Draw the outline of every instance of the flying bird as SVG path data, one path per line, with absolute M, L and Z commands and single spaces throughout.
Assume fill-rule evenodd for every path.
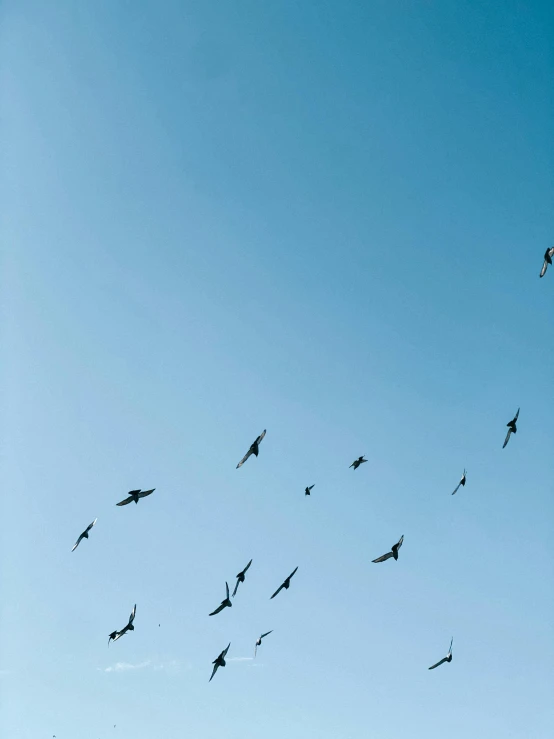
M 552 265 L 552 257 L 554 257 L 554 247 L 550 247 L 552 248 L 547 249 L 544 255 L 544 262 L 540 274 L 541 279 L 545 274 L 547 270 L 548 265 Z
M 71 551 L 73 552 L 78 546 L 83 538 L 89 539 L 89 532 L 95 524 L 97 520 L 97 518 L 95 518 L 93 522 L 86 528 L 84 532 L 81 533 L 73 547 Z
M 109 646 L 111 640 L 116 641 L 128 631 L 133 631 L 134 627 L 133 623 L 136 613 L 136 603 L 129 617 L 127 625 L 120 631 L 116 631 L 112 632 L 109 636 L 109 640 L 108 644 Z
M 251 559 L 244 569 L 236 575 L 237 581 L 234 590 L 231 597 L 235 597 L 237 591 L 240 583 L 245 581 L 245 575 L 252 563 L 252 559 Z
M 155 489 L 147 490 L 148 491 L 143 491 L 139 490 L 135 490 L 129 491 L 128 495 L 129 497 L 116 504 L 118 506 L 123 506 L 128 504 L 133 501 L 137 504 L 139 499 L 147 496 L 154 492 Z
M 466 471 L 464 468 L 463 474 L 457 486 L 453 492 L 452 495 L 456 494 L 460 486 L 465 486 L 466 482 Z
M 311 491 L 315 485 L 315 484 L 305 488 L 305 495 L 308 496 L 311 494 Z
M 229 589 L 227 581 L 226 584 L 226 597 L 221 603 L 219 607 L 209 614 L 209 616 L 215 615 L 221 612 L 224 608 L 229 607 L 233 607 L 229 597 Z
M 452 648 L 453 638 L 452 638 L 447 656 L 442 659 L 438 662 L 432 666 L 427 669 L 431 670 L 434 669 L 439 666 L 446 662 L 448 662 L 448 663 L 452 661 Z
M 502 448 L 505 448 L 509 441 L 511 433 L 517 433 L 516 423 L 519 415 L 520 409 L 518 408 L 517 412 L 514 418 L 507 424 L 508 430 L 504 443 Z
M 350 468 L 354 467 L 354 471 L 355 470 L 362 464 L 368 461 L 364 457 L 364 455 L 361 455 L 358 459 L 354 460 L 354 461 L 350 466 Z
M 230 642 L 226 649 L 222 651 L 216 659 L 211 663 L 214 665 L 213 670 L 211 676 L 209 680 L 210 681 L 212 680 L 219 667 L 223 667 L 227 665 L 225 659 L 230 646 Z
M 272 633 L 272 629 L 271 631 L 261 634 L 259 638 L 256 640 L 255 645 L 255 652 L 254 657 L 256 657 L 257 651 L 258 646 L 260 646 L 262 642 L 263 638 L 264 638 L 271 633 Z
M 373 563 L 377 563 L 385 561 L 392 557 L 396 560 L 398 560 L 398 551 L 402 545 L 404 537 L 403 534 L 400 539 L 397 543 L 392 546 L 391 551 L 372 561 Z
M 296 572 L 298 568 L 299 567 L 296 567 L 293 572 L 289 575 L 269 599 L 273 599 L 283 588 L 287 590 L 290 586 L 290 582 L 292 578 Z
M 259 445 L 267 433 L 265 429 L 256 439 L 251 445 L 248 451 L 242 459 L 237 465 L 237 469 L 242 466 L 249 457 L 253 454 L 257 457 L 259 452 Z

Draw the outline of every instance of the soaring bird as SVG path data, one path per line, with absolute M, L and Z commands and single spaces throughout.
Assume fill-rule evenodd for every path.
M 554 257 L 554 247 L 550 247 L 552 248 L 547 249 L 544 255 L 544 262 L 540 274 L 541 279 L 545 274 L 547 270 L 548 265 L 552 265 L 552 257 Z
M 219 607 L 209 614 L 209 616 L 215 615 L 221 612 L 224 608 L 229 607 L 233 607 L 229 597 L 229 589 L 227 581 L 226 584 L 226 597 L 221 603 Z
M 235 597 L 237 591 L 240 583 L 245 581 L 245 575 L 252 563 L 252 559 L 251 559 L 243 570 L 236 575 L 237 581 L 233 592 L 231 597 Z
M 290 582 L 292 578 L 296 572 L 298 568 L 299 567 L 296 567 L 293 572 L 289 575 L 269 599 L 273 599 L 283 588 L 287 590 L 290 586 Z
M 305 495 L 308 496 L 311 494 L 311 491 L 315 485 L 315 484 L 305 488 Z
M 457 492 L 460 486 L 465 486 L 466 482 L 466 471 L 464 468 L 463 474 L 458 484 L 452 494 L 453 496 Z
M 517 412 L 514 418 L 507 424 L 508 430 L 504 443 L 502 448 L 505 448 L 509 441 L 511 433 L 517 433 L 516 423 L 519 415 L 520 409 L 518 408 Z
M 361 455 L 358 459 L 354 460 L 354 461 L 350 466 L 350 468 L 354 467 L 354 471 L 355 470 L 362 464 L 368 461 L 364 457 L 364 455 Z
M 256 439 L 251 445 L 248 451 L 242 459 L 237 465 L 237 469 L 242 466 L 249 457 L 253 454 L 257 457 L 259 452 L 259 445 L 267 433 L 265 429 Z
M 260 646 L 262 642 L 263 638 L 264 638 L 271 633 L 272 633 L 272 629 L 271 631 L 261 634 L 255 643 L 255 652 L 254 657 L 256 657 L 257 651 L 258 646 Z
M 452 648 L 453 638 L 452 638 L 447 656 L 442 659 L 438 662 L 432 666 L 427 669 L 431 670 L 434 669 L 439 666 L 446 662 L 448 662 L 448 663 L 452 661 Z
M 391 551 L 372 561 L 372 562 L 377 563 L 385 561 L 392 557 L 396 560 L 398 560 L 398 551 L 402 545 L 404 537 L 404 535 L 402 535 L 398 542 L 392 546 Z
M 115 631 L 109 635 L 109 639 L 108 646 L 111 640 L 115 641 L 129 631 L 133 631 L 134 627 L 133 623 L 136 613 L 136 603 L 129 617 L 127 625 L 120 631 Z
M 95 524 L 97 520 L 97 518 L 95 518 L 93 522 L 86 528 L 84 532 L 81 533 L 73 547 L 71 551 L 73 552 L 78 546 L 83 538 L 89 538 L 89 532 Z
M 147 496 L 154 492 L 155 489 L 147 490 L 148 491 L 143 491 L 139 490 L 135 490 L 129 491 L 128 495 L 129 497 L 116 504 L 118 506 L 123 506 L 128 504 L 133 501 L 137 504 L 139 499 Z
M 225 658 L 230 646 L 230 642 L 225 650 L 224 649 L 212 663 L 214 665 L 213 670 L 211 676 L 209 680 L 210 681 L 212 680 L 219 667 L 224 667 L 226 664 Z

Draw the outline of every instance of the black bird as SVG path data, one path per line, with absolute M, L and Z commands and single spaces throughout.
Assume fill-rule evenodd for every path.
M 466 471 L 465 468 L 462 476 L 457 486 L 453 492 L 452 495 L 456 494 L 460 486 L 465 486 L 466 482 Z
M 226 649 L 222 651 L 216 659 L 211 663 L 214 665 L 211 677 L 210 677 L 209 681 L 211 681 L 217 671 L 219 667 L 223 667 L 226 665 L 225 658 L 230 646 L 230 642 Z
M 514 418 L 507 424 L 508 430 L 504 443 L 502 448 L 505 448 L 508 443 L 511 433 L 517 433 L 516 423 L 519 415 L 520 410 L 519 408 Z
M 89 538 L 89 534 L 88 533 L 92 528 L 95 524 L 98 518 L 94 518 L 96 519 L 86 528 L 84 532 L 81 533 L 73 547 L 71 551 L 73 552 L 78 546 L 83 538 Z
M 453 638 L 452 638 L 447 656 L 442 659 L 438 662 L 432 666 L 428 668 L 430 670 L 434 669 L 442 664 L 446 662 L 448 662 L 448 663 L 452 661 L 452 648 Z
M 354 471 L 355 470 L 362 464 L 368 461 L 369 460 L 364 459 L 364 455 L 361 455 L 360 457 L 353 462 L 350 466 L 350 468 L 354 467 Z
M 233 597 L 235 596 L 238 589 L 238 587 L 240 583 L 245 581 L 245 575 L 252 563 L 252 559 L 251 559 L 244 569 L 236 575 L 237 580 L 232 596 Z
M 120 502 L 115 505 L 119 506 L 123 506 L 128 504 L 133 501 L 137 504 L 139 499 L 147 496 L 154 492 L 155 489 L 147 490 L 148 491 L 143 491 L 139 490 L 135 490 L 129 491 L 128 495 L 129 497 Z
M 215 615 L 221 612 L 224 608 L 229 607 L 233 607 L 229 597 L 229 589 L 227 581 L 226 583 L 226 597 L 221 603 L 219 607 L 209 614 L 209 616 Z
M 547 249 L 544 255 L 544 262 L 540 274 L 541 279 L 545 274 L 547 270 L 548 265 L 552 265 L 552 257 L 554 257 L 554 247 L 550 247 L 552 248 Z
M 263 637 L 264 638 L 271 633 L 272 633 L 272 629 L 271 631 L 261 634 L 259 638 L 256 640 L 255 645 L 255 652 L 254 657 L 256 657 L 257 651 L 258 646 L 260 646 L 262 642 Z
M 256 439 L 251 445 L 248 451 L 242 459 L 237 465 L 237 469 L 242 466 L 249 457 L 253 454 L 257 457 L 259 450 L 259 445 L 267 433 L 265 429 Z
M 404 537 L 403 534 L 400 539 L 397 543 L 392 546 L 391 551 L 372 561 L 372 562 L 377 563 L 385 561 L 390 558 L 394 557 L 395 560 L 398 560 L 398 551 L 402 545 Z
M 290 586 L 290 582 L 292 578 L 296 572 L 298 568 L 299 567 L 296 567 L 293 572 L 289 575 L 269 599 L 273 599 L 283 588 L 288 589 Z
M 305 488 L 305 495 L 308 496 L 311 494 L 311 491 L 315 485 L 311 485 L 311 486 Z
M 133 631 L 134 627 L 133 623 L 136 613 L 136 605 L 135 603 L 133 610 L 130 615 L 127 625 L 120 631 L 116 631 L 112 632 L 109 636 L 109 640 L 108 644 L 109 646 L 111 640 L 115 641 L 129 631 Z

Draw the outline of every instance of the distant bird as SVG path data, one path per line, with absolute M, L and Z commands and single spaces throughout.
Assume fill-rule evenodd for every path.
M 265 429 L 256 439 L 251 445 L 248 451 L 242 459 L 237 465 L 237 469 L 242 466 L 249 457 L 253 454 L 257 457 L 259 452 L 259 445 L 267 433 Z
M 109 636 L 109 640 L 108 644 L 109 646 L 111 640 L 116 641 L 128 631 L 133 631 L 134 627 L 133 623 L 136 613 L 136 605 L 135 603 L 133 610 L 130 615 L 127 625 L 120 631 L 116 631 L 112 632 Z
M 147 496 L 154 492 L 155 489 L 147 490 L 148 491 L 143 491 L 139 490 L 135 490 L 129 491 L 128 495 L 129 497 L 120 502 L 115 505 L 119 506 L 123 506 L 128 504 L 133 501 L 137 504 L 139 499 Z
M 434 669 L 439 666 L 446 662 L 448 662 L 448 663 L 452 661 L 452 648 L 453 638 L 452 638 L 447 656 L 442 659 L 438 662 L 432 666 L 427 669 L 431 670 Z
M 517 433 L 516 423 L 519 415 L 520 409 L 519 407 L 518 410 L 514 418 L 507 424 L 508 430 L 504 443 L 502 448 L 505 448 L 509 441 L 511 433 Z
M 377 563 L 385 561 L 392 557 L 396 560 L 398 560 L 398 551 L 402 545 L 404 537 L 403 534 L 400 539 L 397 543 L 392 546 L 391 551 L 372 561 L 373 563 Z
M 305 488 L 305 495 L 308 496 L 311 494 L 311 491 L 315 485 L 315 484 Z
M 71 551 L 73 552 L 78 546 L 83 538 L 89 539 L 89 532 L 95 524 L 97 520 L 97 518 L 95 518 L 93 522 L 86 528 L 84 532 L 81 533 L 73 547 Z
M 255 652 L 254 657 L 256 657 L 257 651 L 258 646 L 260 646 L 262 642 L 263 637 L 264 638 L 271 633 L 272 633 L 272 629 L 271 631 L 264 633 L 256 640 L 255 645 Z
M 210 681 L 212 680 L 219 667 L 224 667 L 226 664 L 225 658 L 230 646 L 230 642 L 226 649 L 222 651 L 216 659 L 211 663 L 214 665 L 213 669 L 212 674 L 209 680 Z
M 231 597 L 235 597 L 238 587 L 240 583 L 245 581 L 245 575 L 252 563 L 252 559 L 251 559 L 243 570 L 236 575 L 237 581 L 234 590 Z
M 460 486 L 465 486 L 466 482 L 466 471 L 464 468 L 463 474 L 457 486 L 453 492 L 452 495 L 456 494 Z
M 229 607 L 233 607 L 229 597 L 229 589 L 227 581 L 226 584 L 226 597 L 221 603 L 219 607 L 209 614 L 209 616 L 215 615 L 221 612 L 224 608 Z
M 279 587 L 269 599 L 273 599 L 283 588 L 287 590 L 290 586 L 290 582 L 292 578 L 298 569 L 298 567 L 296 567 L 293 572 L 289 575 Z
M 351 468 L 353 467 L 355 471 L 361 464 L 362 464 L 368 461 L 364 457 L 364 455 L 362 455 L 351 464 L 350 467 Z
M 539 276 L 542 278 L 545 274 L 547 270 L 548 265 L 552 265 L 552 257 L 554 257 L 554 247 L 550 247 L 552 248 L 547 249 L 544 255 L 544 262 Z

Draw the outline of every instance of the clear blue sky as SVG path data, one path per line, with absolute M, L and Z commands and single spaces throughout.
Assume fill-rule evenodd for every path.
M 551 735 L 554 649 L 552 324 L 554 269 L 539 281 L 543 253 L 554 239 L 554 11 L 550 2 L 429 0 L 234 2 L 5 0 L 1 9 L 2 231 L 2 463 L 1 726 L 5 739 L 151 739 L 359 739 L 492 739 L 542 739 Z M 231 610 L 207 618 L 236 574 L 252 556 L 253 564 Z M 136 601 L 136 630 L 108 648 L 107 633 L 122 626 Z M 157 487 L 139 506 L 114 507 L 128 489 Z M 265 427 L 260 456 L 236 471 L 236 462 Z M 231 640 L 230 661 L 208 685 L 212 660 Z M 404 533 L 400 561 L 370 564 Z M 502 451 L 505 425 L 521 405 L 519 432 Z M 432 673 L 426 668 L 445 654 L 454 635 L 454 661 Z M 291 589 L 269 602 L 273 589 L 298 565 Z M 97 516 L 91 538 L 70 554 L 76 536 Z M 465 466 L 469 482 L 454 498 L 450 494 Z M 274 629 L 252 662 L 254 639 Z M 355 472 L 347 467 L 362 452 L 370 462 Z

